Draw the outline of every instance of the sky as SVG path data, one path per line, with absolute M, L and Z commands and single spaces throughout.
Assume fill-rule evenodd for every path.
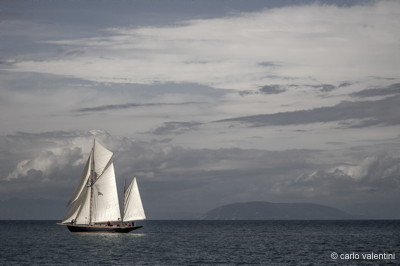
M 125 179 L 136 175 L 147 216 L 152 219 L 190 217 L 228 203 L 254 201 L 319 203 L 352 211 L 368 211 L 372 217 L 398 217 L 400 192 L 400 1 L 259 1 L 255 0 L 185 1 L 96 1 L 4 0 L 0 5 L 0 200 L 21 199 L 42 199 L 68 201 L 80 176 L 94 137 L 114 153 L 117 182 L 120 190 Z

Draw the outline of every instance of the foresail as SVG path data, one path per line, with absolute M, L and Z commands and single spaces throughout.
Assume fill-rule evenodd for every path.
M 94 185 L 93 190 L 93 211 L 92 222 L 99 222 L 116 221 L 120 220 L 120 211 L 117 190 L 113 163 L 111 163 L 104 171 L 102 175 L 98 177 L 98 178 Z
M 103 172 L 107 166 L 109 164 L 112 157 L 113 153 L 97 142 L 95 142 L 94 145 L 94 170 L 96 174 L 96 178 L 98 178 Z
M 90 202 L 91 190 L 86 188 L 85 193 L 82 194 L 83 198 L 83 200 L 76 217 L 75 219 L 75 223 L 78 224 L 89 224 L 90 218 Z
M 133 221 L 142 220 L 146 219 L 145 213 L 143 207 L 139 191 L 137 184 L 136 178 L 133 178 L 133 179 L 125 191 L 124 201 L 124 205 L 123 220 L 126 221 Z
M 78 199 L 82 192 L 82 191 L 86 186 L 91 173 L 91 162 L 93 155 L 93 150 L 90 154 L 86 164 L 83 172 L 80 179 L 79 183 L 76 188 L 75 191 L 72 196 L 67 205 L 69 206 L 70 205 L 75 201 Z
M 70 223 L 73 219 L 76 223 L 83 224 L 87 224 L 89 220 L 90 210 L 89 211 L 90 197 L 90 189 L 86 186 L 85 186 L 77 200 L 74 201 L 71 206 L 67 214 L 64 218 L 62 222 L 63 223 Z

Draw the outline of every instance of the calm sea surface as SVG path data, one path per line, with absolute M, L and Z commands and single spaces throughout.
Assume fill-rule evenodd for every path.
M 284 265 L 369 264 L 400 264 L 400 221 L 147 221 L 143 222 L 144 228 L 127 234 L 74 234 L 69 232 L 66 227 L 56 225 L 54 221 L 0 221 L 0 236 L 1 240 L 0 257 L 0 265 L 160 265 L 237 265 L 241 264 L 270 265 Z

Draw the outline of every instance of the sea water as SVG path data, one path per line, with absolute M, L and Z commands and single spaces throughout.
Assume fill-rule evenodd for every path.
M 283 265 L 372 264 L 400 264 L 400 221 L 351 221 L 145 221 L 141 223 L 145 227 L 127 234 L 92 234 L 70 233 L 65 226 L 56 225 L 54 221 L 0 221 L 1 246 L 0 251 L 0 265 L 247 265 Z

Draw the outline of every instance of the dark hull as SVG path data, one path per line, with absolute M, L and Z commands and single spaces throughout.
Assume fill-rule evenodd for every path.
M 72 232 L 81 233 L 127 233 L 137 229 L 142 228 L 142 226 L 98 226 L 78 225 L 67 225 L 68 229 Z

